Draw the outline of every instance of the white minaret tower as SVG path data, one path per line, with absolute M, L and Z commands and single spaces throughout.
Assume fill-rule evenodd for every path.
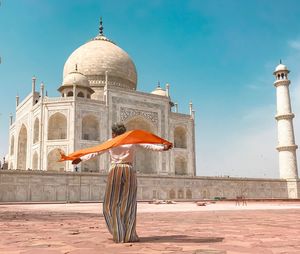
M 287 67 L 280 62 L 280 63 L 276 68 L 274 72 L 276 79 L 273 85 L 276 87 L 277 107 L 277 113 L 275 117 L 277 121 L 278 131 L 278 144 L 277 149 L 279 153 L 279 164 L 280 178 L 288 179 L 289 178 L 298 178 L 296 151 L 298 147 L 295 143 L 294 131 L 293 126 L 293 119 L 295 115 L 292 112 L 289 90 L 290 80 L 288 79 L 288 75 L 289 71 Z

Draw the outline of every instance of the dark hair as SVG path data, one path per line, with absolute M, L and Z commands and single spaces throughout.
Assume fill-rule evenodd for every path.
M 117 135 L 120 135 L 126 132 L 126 128 L 124 124 L 122 123 L 114 123 L 111 128 L 113 133 Z

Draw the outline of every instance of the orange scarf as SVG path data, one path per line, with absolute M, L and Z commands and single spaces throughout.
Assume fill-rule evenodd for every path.
M 109 149 L 115 147 L 122 145 L 129 144 L 140 144 L 144 143 L 153 144 L 162 144 L 171 145 L 173 144 L 168 141 L 163 139 L 149 132 L 142 130 L 134 130 L 126 132 L 125 133 L 107 141 L 99 145 L 92 147 L 76 151 L 68 155 L 61 153 L 61 157 L 60 162 L 68 160 L 72 160 L 72 161 L 85 155 L 93 153 L 98 153 Z

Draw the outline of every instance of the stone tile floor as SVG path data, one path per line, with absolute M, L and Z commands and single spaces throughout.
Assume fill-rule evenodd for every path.
M 0 254 L 79 254 L 118 253 L 122 254 L 147 253 L 152 254 L 161 253 L 222 254 L 255 253 L 259 254 L 268 253 L 300 253 L 300 203 L 280 202 L 248 202 L 248 206 L 238 206 L 230 202 L 220 202 L 201 207 L 193 203 L 162 204 L 158 205 L 142 203 L 138 204 L 137 230 L 141 241 L 137 243 L 116 244 L 112 242 L 111 237 L 107 231 L 101 211 L 101 204 L 96 203 L 82 204 L 28 204 L 10 205 L 4 204 L 0 205 Z

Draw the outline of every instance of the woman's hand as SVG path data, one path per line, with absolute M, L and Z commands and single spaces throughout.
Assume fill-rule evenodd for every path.
M 164 144 L 164 151 L 166 151 L 172 148 L 174 146 L 171 144 Z
M 77 164 L 81 162 L 81 160 L 82 159 L 78 158 L 74 160 L 73 159 L 72 164 Z

